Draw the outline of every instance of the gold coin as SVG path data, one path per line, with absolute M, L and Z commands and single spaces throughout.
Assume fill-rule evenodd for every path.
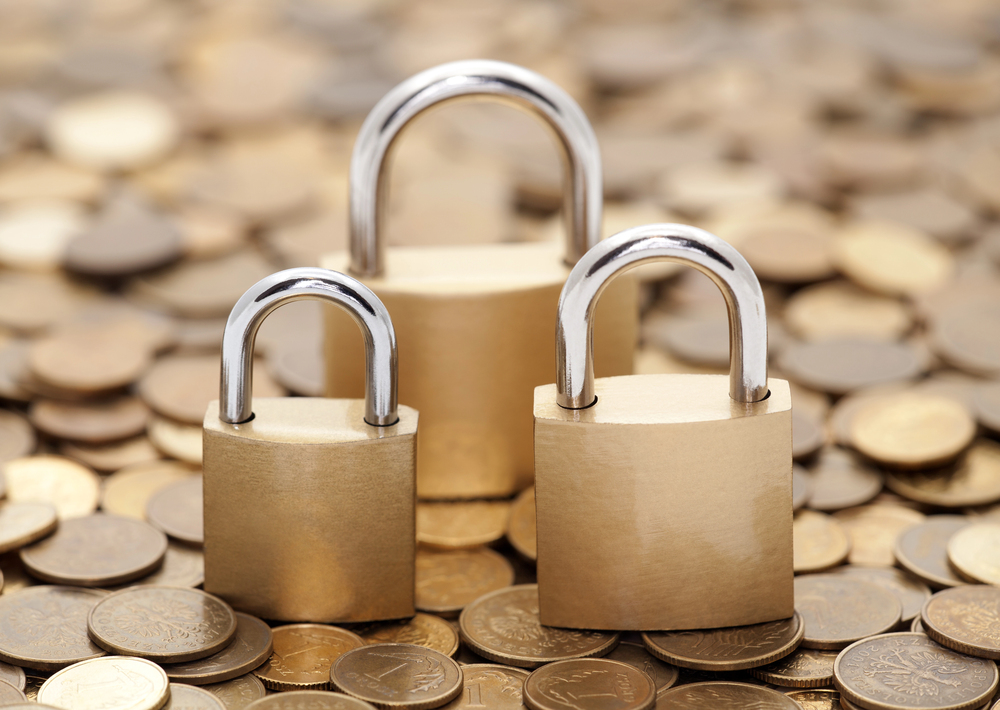
M 0 213 L 0 262 L 12 268 L 21 269 L 49 270 L 58 268 L 62 262 L 67 244 L 83 229 L 86 223 L 85 213 L 78 204 L 68 201 L 44 200 L 33 200 L 10 205 Z
M 452 659 L 436 651 L 424 647 L 395 643 L 381 643 L 351 650 L 340 656 L 334 663 L 330 671 L 330 682 L 336 690 L 369 703 L 380 709 L 407 708 L 414 710 L 427 710 L 444 705 L 463 692 L 463 673 L 461 667 Z
M 833 666 L 838 652 L 799 648 L 791 654 L 774 663 L 752 669 L 751 673 L 759 679 L 778 686 L 797 688 L 819 688 L 831 685 L 833 678 Z
M 923 371 L 924 366 L 916 350 L 910 344 L 857 339 L 841 339 L 791 345 L 780 352 L 779 361 L 782 371 L 795 382 L 809 388 L 837 395 L 841 395 L 863 388 L 914 378 Z
M 12 202 L 42 200 L 67 200 L 91 205 L 99 200 L 105 189 L 105 181 L 102 175 L 90 170 L 75 167 L 38 152 L 26 152 L 13 156 L 6 156 L 0 172 L 0 201 L 5 203 Z
M 975 422 L 966 408 L 959 402 L 948 397 L 919 394 L 903 393 L 869 401 L 856 413 L 851 424 L 851 440 L 859 451 L 883 464 L 903 469 L 920 469 L 943 465 L 955 459 L 972 441 L 976 432 Z
M 831 517 L 822 513 L 809 510 L 803 510 L 796 513 L 793 522 L 793 566 L 795 573 L 814 572 L 825 570 L 838 565 L 846 559 L 850 551 L 850 539 L 841 526 Z
M 865 464 L 856 453 L 837 447 L 826 447 L 820 453 L 815 463 L 808 469 L 811 487 L 808 505 L 812 509 L 822 511 L 834 511 L 867 503 L 881 491 L 883 486 L 883 476 L 877 469 Z
M 712 710 L 745 710 L 749 708 L 760 708 L 770 710 L 803 710 L 795 701 L 777 691 L 757 685 L 735 682 L 710 681 L 687 684 L 672 688 L 658 700 L 656 706 L 658 710 L 685 710 L 699 708 L 712 708 Z
M 765 665 L 778 660 L 792 653 L 802 641 L 805 629 L 801 616 L 796 612 L 792 618 L 743 626 L 704 630 L 649 632 L 643 633 L 642 638 L 647 650 L 660 659 L 683 668 L 713 672 L 743 670 Z
M 463 610 L 459 619 L 459 630 L 462 639 L 477 654 L 491 661 L 517 667 L 534 668 L 556 660 L 607 655 L 618 643 L 621 634 L 595 631 L 566 630 L 540 625 L 538 613 L 538 587 L 532 583 L 508 587 L 482 596 Z
M 52 583 L 91 587 L 119 584 L 140 578 L 159 568 L 166 552 L 167 542 L 165 535 L 144 522 L 118 516 L 103 514 L 93 515 L 63 520 L 54 534 L 21 550 L 20 555 L 26 569 L 34 576 Z
M 100 485 L 99 478 L 88 468 L 67 458 L 50 455 L 40 455 L 10 460 L 3 465 L 3 474 L 7 488 L 7 499 L 13 502 L 47 502 L 55 506 L 61 521 L 91 514 L 97 507 Z
M 334 662 L 346 652 L 365 646 L 366 642 L 359 635 L 337 627 L 320 624 L 292 624 L 272 628 L 273 638 L 273 652 L 267 663 L 252 672 L 269 690 L 288 690 L 327 689 L 330 683 L 330 669 Z
M 28 363 L 31 372 L 41 383 L 71 392 L 94 394 L 126 387 L 138 379 L 152 363 L 151 352 L 146 344 L 106 329 L 90 329 L 83 331 L 75 330 L 54 333 L 35 341 L 29 350 Z
M 813 689 L 809 690 L 801 690 L 786 692 L 786 697 L 795 701 L 804 710 L 841 710 L 842 706 L 840 700 L 840 695 L 838 691 L 823 689 Z
M 105 652 L 88 637 L 86 620 L 91 608 L 107 594 L 103 591 L 59 586 L 37 586 L 13 592 L 5 592 L 0 598 L 0 657 L 10 663 L 37 670 L 48 671 L 60 669 L 83 660 L 104 656 Z
M 457 710 L 467 708 L 488 708 L 492 710 L 522 710 L 524 706 L 522 699 L 522 689 L 529 672 L 513 667 L 491 664 L 462 664 L 463 680 L 463 691 L 459 696 L 442 707 L 442 710 Z
M 457 616 L 461 609 L 484 594 L 514 584 L 514 570 L 503 556 L 487 548 L 468 550 L 440 550 L 421 548 L 417 549 L 415 576 L 415 603 L 417 609 L 446 617 Z
M 37 399 L 33 401 L 29 410 L 29 417 L 33 425 L 44 433 L 54 437 L 92 444 L 100 444 L 117 441 L 141 434 L 145 430 L 150 411 L 139 399 L 132 397 L 120 397 L 101 401 L 71 402 Z
M 202 689 L 189 685 L 171 682 L 169 686 L 170 690 L 170 697 L 167 704 L 163 706 L 163 710 L 227 710 L 226 706 L 221 702 L 216 695 Z
M 57 511 L 50 503 L 25 501 L 27 502 L 11 502 L 0 505 L 0 553 L 16 550 L 45 537 L 57 528 L 58 522 Z
M 908 710 L 913 707 L 929 710 L 959 710 L 978 707 L 991 696 L 998 683 L 997 667 L 991 661 L 970 657 L 940 646 L 925 635 L 903 632 L 880 635 L 858 641 L 839 654 L 834 667 L 834 681 L 843 698 L 867 710 Z
M 929 584 L 937 588 L 953 587 L 966 583 L 955 574 L 948 561 L 947 545 L 952 536 L 971 522 L 967 517 L 955 515 L 931 515 L 923 522 L 904 531 L 897 539 L 894 553 L 898 564 Z
M 1000 311 L 995 302 L 949 309 L 934 319 L 930 333 L 930 342 L 935 352 L 950 364 L 974 375 L 996 376 L 1000 370 Z
M 886 485 L 894 492 L 908 499 L 931 505 L 951 508 L 989 504 L 1000 500 L 1000 444 L 988 439 L 978 439 L 955 464 L 942 468 L 916 472 L 887 472 Z
M 0 663 L 0 681 L 5 682 L 22 691 L 25 689 L 27 680 L 25 672 L 21 667 L 1 662 Z
M 36 444 L 36 437 L 32 427 L 25 418 L 14 412 L 6 410 L 0 410 L 0 464 L 10 460 L 27 456 L 34 451 Z
M 923 521 L 926 517 L 918 512 L 900 505 L 875 504 L 847 509 L 834 513 L 833 517 L 846 529 L 851 539 L 851 551 L 848 557 L 848 563 L 856 565 L 885 567 L 894 566 L 894 547 L 898 535 L 906 529 Z
M 236 632 L 237 619 L 232 609 L 219 598 L 197 589 L 142 585 L 109 594 L 92 608 L 88 617 L 88 633 L 95 643 L 111 652 L 155 660 L 162 663 L 180 663 L 202 659 L 219 652 L 229 644 Z
M 254 702 L 267 696 L 267 690 L 261 681 L 252 674 L 248 674 L 232 680 L 203 686 L 202 688 L 219 698 L 228 710 L 245 710 Z
M 94 445 L 62 442 L 59 448 L 59 453 L 103 473 L 110 473 L 136 464 L 152 462 L 162 458 L 159 452 L 145 435 L 107 444 Z
M 644 672 L 653 680 L 657 695 L 661 695 L 678 681 L 679 673 L 678 668 L 662 661 L 648 652 L 642 644 L 623 642 L 603 658 L 626 663 Z
M 173 483 L 192 477 L 196 472 L 190 468 L 174 461 L 152 461 L 131 466 L 120 470 L 105 479 L 101 500 L 101 507 L 105 512 L 145 521 L 146 507 L 150 499 L 156 492 Z
M 922 610 L 921 616 L 924 632 L 935 641 L 956 651 L 981 658 L 1000 659 L 1000 634 L 996 631 L 1000 623 L 1000 588 L 984 585 L 971 585 L 939 592 L 927 601 Z
M 828 438 L 822 421 L 804 409 L 795 409 L 792 413 L 792 450 L 794 461 L 800 461 L 807 460 L 822 448 Z
M 860 577 L 883 587 L 894 594 L 902 605 L 901 621 L 906 624 L 918 617 L 925 601 L 930 598 L 931 592 L 927 585 L 909 573 L 895 568 L 881 567 L 866 567 L 851 565 L 836 568 L 832 572 Z
M 145 659 L 128 657 L 109 656 L 80 662 L 57 672 L 44 683 L 38 693 L 38 702 L 76 710 L 106 710 L 110 708 L 127 708 L 131 710 L 161 710 L 169 700 L 169 682 L 164 672 L 155 664 Z
M 247 706 L 226 706 L 230 708 L 237 707 L 246 707 L 250 710 L 373 710 L 373 706 L 363 701 L 339 693 L 312 690 L 310 691 L 298 691 L 293 694 L 276 694 L 257 701 Z
M 273 649 L 272 633 L 269 626 L 258 618 L 236 611 L 237 625 L 235 635 L 228 645 L 217 653 L 202 659 L 180 664 L 161 664 L 170 679 L 196 685 L 219 683 L 242 676 L 259 667 L 271 656 Z
M 362 639 L 368 644 L 396 643 L 414 645 L 432 649 L 447 656 L 452 656 L 457 652 L 459 645 L 458 633 L 452 625 L 439 617 L 430 614 L 418 613 L 413 618 L 404 621 L 380 623 L 357 630 Z
M 805 287 L 789 298 L 784 311 L 785 322 L 792 331 L 801 338 L 808 341 L 818 341 L 842 338 L 859 338 L 895 341 L 903 337 L 913 327 L 913 316 L 906 304 L 894 298 L 877 295 L 844 281 L 833 281 Z
M 150 420 L 148 428 L 148 436 L 153 445 L 167 456 L 178 459 L 183 462 L 190 465 L 201 466 L 202 457 L 203 434 L 201 425 L 184 424 L 162 417 L 154 415 Z
M 122 585 L 115 586 L 109 585 L 104 587 L 112 591 L 136 585 L 153 585 L 175 587 L 188 587 L 193 588 L 200 587 L 204 582 L 204 555 L 201 550 L 169 541 L 167 549 L 161 567 L 149 575 Z
M 600 706 L 609 710 L 648 710 L 656 704 L 656 689 L 650 677 L 640 670 L 628 664 L 603 658 L 585 658 L 557 661 L 546 665 L 532 672 L 524 682 L 523 693 L 524 704 L 532 710 L 564 710 L 567 696 L 577 699 L 576 705 L 584 698 L 601 698 Z
M 947 550 L 949 561 L 959 573 L 972 580 L 987 584 L 1000 585 L 1000 524 L 990 523 L 976 523 L 965 528 L 954 534 L 948 542 Z
M 472 548 L 491 543 L 503 537 L 510 508 L 510 503 L 506 501 L 450 501 L 448 502 L 418 502 L 416 510 L 416 525 L 418 542 L 435 547 L 450 549 Z
M 902 606 L 897 597 L 883 587 L 860 578 L 837 575 L 823 574 L 797 577 L 794 582 L 796 611 L 802 616 L 806 629 L 802 644 L 806 649 L 833 650 L 843 649 L 857 640 L 892 630 L 901 620 Z
M 510 508 L 506 531 L 507 539 L 515 550 L 528 560 L 534 561 L 537 557 L 537 537 L 535 511 L 534 487 L 532 486 L 519 494 Z
M 200 546 L 204 543 L 203 521 L 202 478 L 200 473 L 169 484 L 152 494 L 146 506 L 146 518 L 152 525 L 172 538 L 191 545 Z
M 6 305 L 0 316 L 0 325 L 25 334 L 37 333 L 71 317 L 82 309 L 94 296 L 93 291 L 84 288 L 57 274 L 35 274 L 9 272 L 0 274 L 0 301 Z

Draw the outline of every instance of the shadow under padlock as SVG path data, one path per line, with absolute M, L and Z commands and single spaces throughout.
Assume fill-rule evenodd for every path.
M 316 267 L 281 271 L 258 282 L 235 304 L 224 334 L 220 400 L 210 403 L 204 421 L 203 452 L 205 590 L 221 597 L 234 607 L 272 621 L 361 622 L 408 617 L 414 614 L 416 443 L 418 411 L 397 404 L 397 350 L 393 325 L 383 304 L 371 291 L 351 277 Z M 366 389 L 363 399 L 286 397 L 250 399 L 253 343 L 261 322 L 276 308 L 300 298 L 333 302 L 351 315 L 356 340 L 360 326 L 366 353 Z
M 537 551 L 540 621 L 549 626 L 609 630 L 675 630 L 743 626 L 793 616 L 792 480 L 791 397 L 787 381 L 767 378 L 767 332 L 763 294 L 756 276 L 743 257 L 725 241 L 700 229 L 676 224 L 654 224 L 622 231 L 589 251 L 574 268 L 561 295 L 556 336 L 556 383 L 536 388 L 534 397 Z M 731 375 L 640 375 L 594 379 L 595 356 L 590 341 L 596 303 L 613 278 L 625 270 L 653 260 L 674 260 L 691 266 L 708 275 L 722 291 L 729 308 Z
M 592 129 L 580 107 L 558 86 L 529 70 L 501 62 L 475 60 L 442 65 L 410 78 L 391 91 L 369 114 L 355 144 L 350 171 L 350 253 L 328 254 L 321 265 L 354 274 L 380 297 L 394 320 L 401 353 L 400 398 L 421 412 L 418 476 L 418 496 L 443 499 L 509 496 L 530 485 L 533 473 L 531 403 L 533 387 L 551 380 L 551 338 L 559 294 L 573 263 L 600 239 L 602 192 L 600 151 Z M 531 112 L 553 131 L 564 154 L 566 168 L 565 215 L 568 231 L 565 248 L 555 243 L 487 244 L 387 249 L 384 244 L 382 207 L 389 154 L 396 139 L 412 119 L 433 106 L 470 97 L 491 97 Z M 601 301 L 594 346 L 604 375 L 630 374 L 637 329 L 637 287 L 631 279 L 618 280 Z M 326 393 L 334 397 L 359 397 L 363 386 L 363 352 L 353 335 L 354 325 L 344 314 L 328 309 L 326 320 Z

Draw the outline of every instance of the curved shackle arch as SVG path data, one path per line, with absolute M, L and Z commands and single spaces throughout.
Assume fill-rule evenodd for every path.
M 275 273 L 257 282 L 239 299 L 229 315 L 223 337 L 219 416 L 222 421 L 235 424 L 252 420 L 252 368 L 254 344 L 257 332 L 264 319 L 277 308 L 293 301 L 309 299 L 331 302 L 344 308 L 360 327 L 365 343 L 366 365 L 365 422 L 374 426 L 391 426 L 397 422 L 397 344 L 393 326 L 387 309 L 372 291 L 352 277 L 330 270 L 318 268 L 294 268 Z
M 466 60 L 443 64 L 412 76 L 395 87 L 371 110 L 361 128 L 353 149 L 349 173 L 349 221 L 351 260 L 350 270 L 355 276 L 379 276 L 384 270 L 384 238 L 379 239 L 383 224 L 383 202 L 388 172 L 387 157 L 399 134 L 411 120 L 428 109 L 448 101 L 479 96 L 488 96 L 523 109 L 542 119 L 557 137 L 564 159 L 564 212 L 567 230 L 566 261 L 571 265 L 600 241 L 603 193 L 602 172 L 599 144 L 589 121 L 581 108 L 562 88 L 539 74 L 519 66 L 494 60 Z
M 557 403 L 566 409 L 584 409 L 595 403 L 592 342 L 594 313 L 599 296 L 614 277 L 641 264 L 658 260 L 676 261 L 693 267 L 710 277 L 722 292 L 728 308 L 730 336 L 730 396 L 735 402 L 750 403 L 767 398 L 767 329 L 764 297 L 755 273 L 739 252 L 724 240 L 704 230 L 680 224 L 651 224 L 628 229 L 606 239 L 586 254 L 570 273 L 559 300 L 556 331 Z

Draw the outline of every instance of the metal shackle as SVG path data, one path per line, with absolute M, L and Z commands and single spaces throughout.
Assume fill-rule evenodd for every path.
M 757 277 L 743 256 L 726 241 L 704 230 L 684 225 L 663 223 L 630 228 L 604 240 L 585 255 L 572 270 L 563 288 L 558 305 L 556 333 L 557 403 L 566 409 L 584 409 L 595 403 L 592 342 L 594 313 L 598 298 L 613 278 L 625 271 L 647 262 L 662 260 L 679 262 L 691 266 L 710 277 L 722 292 L 728 307 L 730 339 L 730 396 L 735 401 L 748 404 L 767 398 L 767 329 L 764 297 Z
M 355 275 L 369 277 L 380 275 L 384 270 L 383 203 L 387 179 L 387 157 L 402 129 L 425 110 L 448 101 L 487 96 L 525 110 L 542 119 L 558 139 L 568 179 L 564 179 L 564 212 L 567 228 L 566 261 L 571 265 L 600 241 L 603 193 L 600 151 L 592 126 L 581 108 L 563 89 L 541 75 L 520 66 L 492 60 L 465 60 L 440 65 L 410 77 L 388 92 L 370 112 L 361 128 L 353 149 L 349 174 L 349 222 L 351 258 L 350 271 Z
M 390 426 L 397 423 L 397 376 L 398 366 L 396 336 L 388 311 L 373 292 L 354 278 L 338 272 L 320 268 L 295 268 L 278 272 L 262 279 L 244 293 L 230 313 L 223 336 L 220 396 L 220 420 L 237 425 L 252 419 L 252 367 L 254 344 L 259 327 L 267 316 L 277 308 L 290 302 L 305 299 L 327 301 L 343 307 L 360 327 L 365 342 L 366 366 L 365 422 L 374 426 Z

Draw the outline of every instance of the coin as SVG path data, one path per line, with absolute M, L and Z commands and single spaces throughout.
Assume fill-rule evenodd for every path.
M 503 537 L 510 508 L 510 503 L 503 501 L 451 501 L 447 502 L 418 502 L 416 512 L 417 541 L 426 545 L 450 549 L 472 548 L 491 543 Z
M 237 627 L 235 635 L 230 643 L 219 652 L 202 659 L 181 664 L 161 664 L 170 679 L 197 685 L 204 685 L 223 682 L 242 676 L 259 667 L 270 657 L 273 649 L 271 629 L 265 623 L 255 617 L 236 611 Z
M 976 708 L 989 698 L 997 685 L 998 676 L 996 665 L 990 661 L 967 656 L 942 647 L 922 634 L 903 632 L 877 636 L 859 641 L 846 648 L 837 658 L 834 668 L 834 682 L 842 697 L 867 710 L 897 710 L 915 706 L 929 710 Z
M 0 596 L 0 658 L 16 665 L 39 670 L 56 670 L 80 661 L 105 655 L 104 651 L 91 641 L 86 632 L 86 619 L 91 609 L 106 594 L 102 591 L 60 586 L 35 586 Z
M 56 531 L 49 537 L 21 550 L 20 556 L 27 570 L 33 575 L 48 582 L 92 587 L 118 584 L 140 578 L 159 568 L 166 552 L 167 542 L 164 535 L 144 522 L 107 514 L 94 514 L 88 516 L 63 520 Z
M 41 455 L 10 460 L 3 465 L 3 477 L 6 482 L 8 500 L 14 502 L 37 501 L 50 503 L 55 506 L 61 520 L 88 515 L 97 508 L 100 483 L 98 477 L 91 470 L 80 464 L 62 457 L 49 455 Z
M 793 565 L 795 573 L 815 572 L 835 567 L 846 559 L 850 551 L 850 541 L 847 534 L 839 524 L 830 516 L 810 510 L 801 510 L 795 516 L 793 522 Z
M 522 699 L 522 690 L 525 679 L 530 675 L 527 671 L 506 666 L 490 664 L 462 664 L 463 680 L 463 691 L 457 698 L 442 706 L 443 710 L 457 710 L 461 708 L 469 708 L 484 707 L 493 710 L 521 710 L 524 706 Z
M 10 204 L 0 215 L 0 262 L 12 268 L 45 270 L 58 268 L 61 264 L 66 245 L 86 224 L 85 214 L 75 202 L 48 199 L 27 201 Z
M 407 644 L 385 643 L 371 645 L 346 652 L 335 661 L 330 671 L 330 681 L 337 690 L 372 704 L 379 708 L 411 708 L 415 710 L 425 710 L 443 705 L 460 695 L 463 690 L 463 673 L 461 667 L 450 658 L 434 650 Z
M 271 690 L 328 689 L 330 681 L 330 667 L 340 656 L 350 650 L 365 646 L 365 640 L 353 633 L 337 627 L 319 624 L 293 624 L 273 628 L 273 652 L 267 663 L 252 672 Z
M 637 643 L 623 642 L 603 658 L 626 663 L 646 673 L 653 681 L 658 696 L 674 685 L 677 681 L 679 676 L 679 669 L 664 662 L 650 654 L 643 646 Z
M 26 675 L 24 671 L 21 667 L 5 663 L 0 662 L 0 681 L 5 682 L 22 691 L 26 688 Z
M 831 281 L 805 287 L 789 298 L 784 313 L 785 322 L 794 333 L 809 342 L 852 337 L 893 341 L 900 339 L 913 327 L 913 316 L 906 304 L 894 298 L 876 295 L 845 281 Z
M 895 505 L 873 504 L 866 506 L 851 508 L 836 512 L 833 516 L 847 531 L 851 539 L 852 547 L 848 559 L 851 564 L 882 567 L 893 566 L 895 561 L 893 550 L 898 535 L 904 530 L 923 521 L 925 516 L 913 510 Z
M 2 582 L 2 593 L 7 594 L 29 587 L 37 585 L 38 581 L 29 575 L 24 568 L 18 553 L 12 552 L 0 556 L 0 582 Z
M 533 561 L 537 558 L 537 547 L 534 488 L 533 486 L 519 494 L 511 506 L 506 531 L 507 538 L 514 549 L 524 557 Z
M 955 515 L 931 515 L 923 522 L 904 531 L 897 539 L 895 550 L 895 556 L 899 565 L 903 567 L 935 588 L 951 587 L 964 584 L 963 580 L 954 573 L 948 561 L 947 545 L 952 536 L 971 522 L 967 517 Z
M 198 474 L 169 484 L 152 494 L 146 506 L 146 519 L 155 527 L 175 539 L 188 544 L 199 546 L 204 543 L 202 492 L 202 476 Z
M 193 686 L 172 682 L 168 685 L 170 689 L 169 698 L 162 710 L 227 710 L 226 706 L 214 694 Z
M 31 707 L 37 709 L 39 706 L 35 704 L 37 701 L 37 692 L 49 677 L 43 675 L 29 674 L 26 677 L 26 682 L 24 690 L 27 699 L 32 703 Z M 52 706 L 43 706 L 47 708 Z
M 147 344 L 112 330 L 98 328 L 82 330 L 56 331 L 33 342 L 28 355 L 29 370 L 41 383 L 68 392 L 95 395 L 125 387 L 137 380 L 152 363 L 151 352 Z
M 902 610 L 901 604 L 895 595 L 878 585 L 859 578 L 826 574 L 797 577 L 794 582 L 796 611 L 802 616 L 806 629 L 802 643 L 804 647 L 825 650 L 841 649 L 862 638 L 890 631 L 900 622 Z
M 906 498 L 931 505 L 953 508 L 988 504 L 1000 500 L 1000 444 L 987 439 L 978 439 L 956 463 L 948 467 L 917 472 L 887 472 L 886 485 L 893 491 Z
M 44 683 L 38 693 L 38 702 L 78 710 L 160 710 L 168 701 L 170 696 L 168 680 L 162 669 L 150 661 L 139 658 L 109 656 L 80 662 L 57 672 Z
M 601 708 L 626 710 L 647 710 L 656 704 L 656 689 L 650 677 L 640 670 L 628 664 L 603 658 L 584 658 L 559 661 L 547 664 L 532 672 L 524 682 L 523 694 L 524 704 L 532 710 L 560 710 L 570 703 L 577 706 L 592 707 L 598 703 Z
M 160 459 L 159 453 L 146 436 L 138 436 L 133 438 L 107 444 L 90 445 L 65 441 L 60 444 L 59 453 L 103 473 L 115 472 L 135 464 L 151 462 Z
M 879 384 L 910 379 L 921 373 L 922 366 L 916 351 L 907 344 L 855 339 L 838 339 L 815 343 L 806 343 L 793 345 L 785 349 L 779 357 L 780 366 L 790 379 L 810 388 L 838 395 Z
M 153 445 L 167 456 L 178 459 L 189 465 L 200 466 L 202 462 L 202 426 L 181 423 L 155 415 L 151 418 L 147 431 Z
M 95 605 L 88 616 L 88 633 L 99 646 L 116 653 L 171 663 L 178 663 L 206 658 L 225 648 L 236 634 L 237 620 L 232 609 L 220 599 L 203 591 L 194 589 L 144 585 L 129 588 L 110 594 Z
M 940 644 L 958 652 L 982 658 L 1000 660 L 1000 588 L 984 585 L 970 585 L 939 592 L 926 602 L 922 610 L 921 616 L 924 633 Z
M 32 426 L 20 415 L 8 410 L 0 410 L 0 464 L 10 460 L 27 456 L 34 451 L 36 444 L 36 438 Z
M 797 688 L 820 688 L 832 683 L 834 662 L 838 652 L 799 648 L 791 654 L 772 664 L 755 668 L 751 672 L 757 678 L 778 686 Z
M 0 553 L 19 549 L 48 535 L 59 525 L 55 507 L 47 502 L 27 502 L 7 503 L 0 506 Z
M 920 610 L 927 599 L 931 597 L 931 592 L 927 585 L 908 573 L 895 568 L 881 567 L 867 567 L 848 565 L 831 570 L 836 573 L 856 576 L 878 584 L 896 595 L 902 606 L 901 622 L 908 623 L 919 616 Z
M 841 710 L 842 706 L 840 700 L 840 695 L 837 691 L 825 689 L 813 689 L 811 690 L 798 690 L 785 693 L 786 697 L 793 700 L 798 703 L 802 710 Z
M 514 584 L 514 570 L 503 556 L 487 548 L 468 550 L 439 550 L 418 548 L 416 558 L 416 609 L 444 616 L 456 616 L 465 606 L 484 594 Z
M 508 587 L 482 596 L 463 610 L 459 619 L 459 630 L 462 639 L 476 653 L 491 661 L 517 667 L 534 668 L 556 660 L 606 655 L 617 645 L 621 635 L 614 633 L 560 629 L 540 625 L 538 613 L 538 587 L 532 583 Z
M 641 634 L 647 650 L 660 659 L 683 668 L 713 672 L 741 670 L 767 665 L 792 653 L 802 641 L 805 628 L 801 616 L 796 612 L 792 618 L 758 624 L 707 630 L 648 632 Z
M 1000 585 L 1000 524 L 992 523 L 976 523 L 965 528 L 954 534 L 948 542 L 947 550 L 949 561 L 960 574 L 982 583 Z
M 792 412 L 793 446 L 793 458 L 797 461 L 802 461 L 811 457 L 826 443 L 826 433 L 821 420 L 804 410 L 799 409 Z
M 430 648 L 451 657 L 457 652 L 459 644 L 458 634 L 453 626 L 445 620 L 430 614 L 418 613 L 409 620 L 376 624 L 357 631 L 367 644 L 388 643 L 398 643 L 414 645 Z
M 285 693 L 274 695 L 257 701 L 246 707 L 252 710 L 372 710 L 373 706 L 360 700 L 338 693 L 326 691 L 298 691 L 294 693 Z
M 249 674 L 229 681 L 203 686 L 201 688 L 221 699 L 228 710 L 243 710 L 255 701 L 266 697 L 267 691 L 263 683 L 252 674 Z
M 930 340 L 935 352 L 952 365 L 974 374 L 995 376 L 1000 373 L 1000 312 L 995 303 L 973 305 L 962 309 L 951 308 L 933 320 Z
M 94 444 L 99 444 L 116 441 L 141 434 L 146 428 L 149 410 L 139 399 L 132 397 L 119 397 L 102 401 L 69 402 L 40 399 L 34 400 L 29 409 L 29 417 L 33 425 L 45 433 L 58 438 Z
M 820 511 L 833 511 L 864 504 L 871 500 L 882 490 L 883 476 L 879 471 L 865 464 L 857 454 L 838 447 L 826 447 L 820 452 L 816 461 L 809 469 L 811 488 L 808 507 Z
M 201 586 L 204 581 L 204 556 L 201 550 L 175 543 L 169 542 L 161 567 L 149 575 L 125 584 L 121 587 L 140 584 L 176 587 L 189 587 L 193 588 Z M 109 586 L 112 591 L 118 588 Z
M 793 511 L 797 511 L 805 505 L 808 500 L 811 493 L 812 485 L 812 481 L 810 476 L 799 464 L 794 464 L 792 472 L 793 484 L 792 488 L 793 490 L 792 495 Z
M 711 708 L 715 710 L 745 710 L 749 708 L 759 708 L 763 710 L 801 710 L 801 706 L 788 697 L 774 690 L 757 685 L 735 682 L 719 682 L 713 681 L 692 683 L 672 688 L 657 701 L 657 710 L 696 710 L 700 708 Z
M 152 461 L 131 466 L 120 470 L 105 479 L 101 499 L 101 507 L 105 512 L 141 520 L 145 520 L 146 508 L 149 500 L 159 490 L 173 483 L 187 479 L 196 473 L 192 469 L 174 461 Z
M 859 451 L 883 464 L 906 469 L 920 469 L 943 465 L 955 459 L 972 441 L 976 432 L 975 422 L 965 407 L 959 402 L 948 397 L 923 394 L 902 393 L 883 397 L 868 402 L 856 413 L 851 424 L 851 440 Z

